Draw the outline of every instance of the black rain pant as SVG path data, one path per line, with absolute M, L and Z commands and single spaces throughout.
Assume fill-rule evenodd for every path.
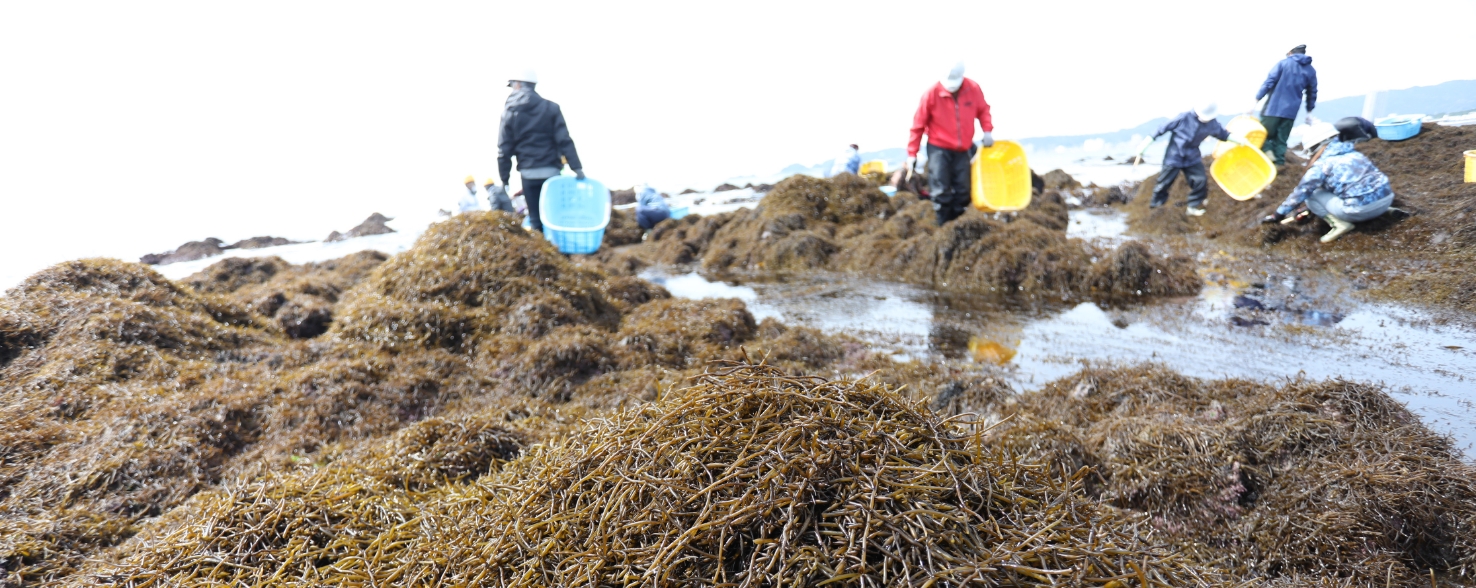
M 945 149 L 928 144 L 926 148 L 928 157 L 927 167 L 929 176 L 929 188 L 938 226 L 942 226 L 962 215 L 971 201 L 970 180 L 970 151 L 956 151 Z

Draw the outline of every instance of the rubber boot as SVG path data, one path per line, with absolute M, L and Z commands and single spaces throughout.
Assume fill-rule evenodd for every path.
M 1325 235 L 1319 240 L 1323 243 L 1329 243 L 1337 239 L 1346 233 L 1354 229 L 1355 225 L 1354 223 L 1339 219 L 1331 215 L 1329 215 L 1323 218 L 1333 229 Z

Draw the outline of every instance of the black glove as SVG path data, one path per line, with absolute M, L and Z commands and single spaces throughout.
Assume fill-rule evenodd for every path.
M 584 180 L 587 178 L 581 168 L 580 170 L 574 170 L 577 180 Z
M 1261 219 L 1260 224 L 1271 224 L 1276 223 L 1284 219 L 1286 216 L 1279 213 L 1273 213 Z

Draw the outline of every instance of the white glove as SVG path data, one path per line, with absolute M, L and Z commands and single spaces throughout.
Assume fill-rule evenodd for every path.
M 1246 146 L 1255 149 L 1256 147 L 1245 138 L 1237 135 L 1232 135 L 1228 137 L 1228 141 L 1236 144 Z
M 1316 119 L 1309 113 L 1304 120 L 1305 124 L 1310 125 L 1316 124 Z
M 906 172 L 903 181 L 910 180 L 914 172 L 917 158 L 915 157 L 909 157 L 906 159 L 905 168 Z
M 981 139 L 981 147 L 985 148 L 989 148 L 993 146 L 994 142 L 992 137 L 992 133 L 987 131 L 983 133 Z

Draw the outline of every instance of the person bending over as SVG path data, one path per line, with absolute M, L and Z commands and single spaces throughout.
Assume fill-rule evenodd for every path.
M 1332 242 L 1353 229 L 1356 223 L 1373 219 L 1387 211 L 1393 203 L 1394 195 L 1388 177 L 1378 169 L 1369 158 L 1355 149 L 1355 144 L 1373 138 L 1376 134 L 1373 123 L 1360 117 L 1345 117 L 1329 127 L 1324 125 L 1307 131 L 1311 136 L 1302 141 L 1315 155 L 1301 181 L 1274 213 L 1262 219 L 1263 224 L 1282 221 L 1299 205 L 1304 203 L 1311 213 L 1324 219 L 1333 229 L 1319 240 L 1323 243 Z

